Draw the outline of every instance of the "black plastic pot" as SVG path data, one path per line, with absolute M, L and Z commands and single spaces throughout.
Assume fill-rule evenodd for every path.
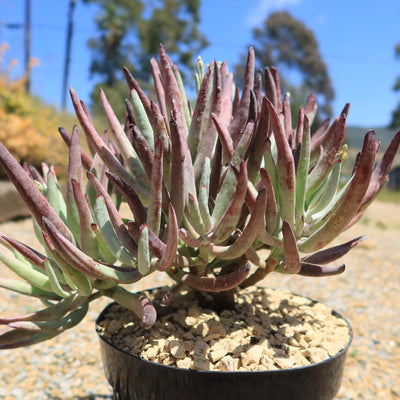
M 279 370 L 246 372 L 198 371 L 167 366 L 148 361 L 119 349 L 99 335 L 104 369 L 107 379 L 114 391 L 114 400 L 241 400 L 245 399 L 254 400 L 332 400 L 339 390 L 343 374 L 347 350 L 352 340 L 353 334 L 350 324 L 339 313 L 333 313 L 345 320 L 350 330 L 350 338 L 346 347 L 333 357 L 322 362 L 305 367 Z M 96 322 L 96 331 L 99 332 L 98 325 L 113 303 L 103 310 Z
M 257 400 L 332 400 L 339 390 L 342 380 L 347 351 L 353 338 L 353 332 L 350 323 L 334 310 L 333 314 L 340 317 L 347 323 L 350 333 L 349 341 L 344 349 L 334 356 L 322 362 L 299 368 L 264 371 L 242 371 L 234 372 L 212 371 L 197 371 L 167 366 L 148 361 L 117 348 L 100 335 L 100 346 L 105 374 L 114 391 L 114 400 L 240 400 L 244 399 Z M 96 330 L 99 334 L 99 324 L 108 310 L 115 303 L 111 303 L 102 312 L 96 320 Z

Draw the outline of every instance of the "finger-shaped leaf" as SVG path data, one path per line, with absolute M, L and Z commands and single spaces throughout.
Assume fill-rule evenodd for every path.
M 220 189 L 220 185 L 222 168 L 222 146 L 220 142 L 221 141 L 217 141 L 216 148 L 214 154 L 210 176 L 209 187 L 209 198 L 211 202 L 215 202 L 215 200 Z
M 295 213 L 296 223 L 303 214 L 304 216 L 305 209 L 305 205 L 306 191 L 308 176 L 310 157 L 310 124 L 307 116 L 304 116 L 304 130 L 299 125 L 297 132 L 302 130 L 301 137 L 301 147 L 297 170 L 296 175 L 296 198 Z M 296 137 L 300 140 L 300 133 L 298 133 Z M 299 120 L 303 119 L 299 114 Z
M 0 260 L 11 270 L 19 276 L 25 280 L 31 285 L 46 291 L 52 292 L 52 288 L 50 284 L 49 278 L 43 273 L 36 270 L 29 266 L 25 263 L 16 259 L 11 253 L 0 247 Z
M 184 113 L 184 117 L 186 124 L 188 131 L 190 126 L 191 120 L 191 114 L 189 108 L 189 101 L 187 97 L 183 82 L 182 77 L 179 70 L 175 64 L 171 64 L 172 70 L 176 80 L 178 87 L 181 99 L 182 99 L 182 104 Z
M 197 182 L 202 170 L 202 164 L 204 161 L 205 157 L 213 157 L 215 149 L 215 144 L 218 136 L 216 128 L 211 116 L 212 113 L 219 115 L 221 108 L 221 80 L 220 71 L 216 62 L 213 62 L 213 82 L 211 95 L 208 101 L 205 114 L 204 114 L 200 141 L 196 157 L 194 160 L 194 172 Z
M 227 66 L 226 62 L 223 62 L 220 68 L 221 74 L 222 94 L 221 99 L 221 103 L 220 120 L 224 126 L 228 126 L 231 121 L 233 108 L 232 99 L 234 92 L 234 88 L 235 86 L 233 80 L 233 74 L 227 72 Z
M 137 246 L 130 236 L 126 227 L 123 222 L 121 217 L 119 213 L 107 191 L 101 184 L 93 174 L 87 171 L 88 178 L 94 187 L 96 191 L 104 200 L 109 215 L 109 219 L 116 234 L 118 238 L 129 253 L 133 255 L 137 255 Z
M 209 193 L 210 179 L 211 171 L 210 160 L 207 156 L 203 164 L 202 174 L 200 180 L 199 185 L 199 189 L 198 198 L 200 214 L 203 221 L 205 230 L 208 232 L 210 229 L 212 224 L 209 206 Z
M 288 221 L 292 226 L 294 223 L 295 199 L 295 169 L 293 155 L 278 115 L 272 103 L 267 100 L 271 124 L 277 146 L 278 155 L 277 156 L 277 172 L 279 191 L 279 198 L 280 212 L 282 219 Z
M 284 259 L 284 269 L 288 272 L 286 273 L 296 274 L 300 271 L 301 267 L 301 259 L 299 251 L 297 245 L 297 241 L 293 231 L 290 225 L 287 221 L 283 221 L 282 228 L 283 239 Z
M 149 246 L 151 253 L 155 255 L 157 258 L 161 259 L 166 250 L 166 244 L 156 235 L 149 228 L 148 232 Z M 137 242 L 139 241 L 141 228 L 143 224 L 140 224 L 135 221 L 128 221 L 128 230 L 133 239 Z
M 176 122 L 180 128 L 184 130 L 186 136 L 187 131 L 186 124 L 184 121 L 184 110 L 182 100 L 177 82 L 173 72 L 171 62 L 162 45 L 159 45 L 159 53 L 160 63 L 163 79 L 164 77 L 164 82 L 165 98 L 167 106 L 167 111 L 172 111 L 175 107 L 179 121 Z
M 146 222 L 147 218 L 147 212 L 139 197 L 136 193 L 134 189 L 120 177 L 111 173 L 107 173 L 108 177 L 115 187 L 123 196 L 127 202 L 129 207 L 132 212 L 135 219 L 139 224 Z
M 75 126 L 72 132 L 69 150 L 69 157 L 67 181 L 67 192 L 66 196 L 67 214 L 67 224 L 73 233 L 75 238 L 80 242 L 80 227 L 78 211 L 74 196 L 72 184 L 72 180 L 75 180 L 80 189 L 84 187 L 84 182 L 83 169 L 81 159 L 81 153 L 79 137 L 77 128 Z
M 206 186 L 202 185 L 199 190 L 198 198 L 199 208 L 200 213 L 203 223 L 205 231 L 205 232 L 209 232 L 209 229 L 210 231 L 212 225 L 212 221 L 210 213 L 208 204 L 209 198 L 209 192 Z
M 36 344 L 52 338 L 59 333 L 55 333 L 43 332 L 37 333 L 32 331 L 22 330 L 9 328 L 9 329 L 0 332 L 0 350 L 20 348 Z
M 72 289 L 76 290 L 83 296 L 89 296 L 92 291 L 92 283 L 90 279 L 82 272 L 75 269 L 64 260 L 63 258 L 56 250 L 48 235 L 44 233 L 43 234 L 44 243 L 48 251 L 58 268 L 62 271 L 64 279 Z M 54 269 L 54 262 L 53 267 Z
M 254 208 L 256 197 L 258 192 L 251 182 L 249 181 L 248 180 L 246 194 L 245 198 L 245 202 L 250 212 L 252 212 Z M 239 169 L 237 168 L 231 163 L 230 166 L 236 177 L 237 180 L 239 176 Z M 261 189 L 261 188 L 262 187 L 258 188 Z
M 205 118 L 205 112 L 207 101 L 210 85 L 210 81 L 212 69 L 212 64 L 210 64 L 206 71 L 205 75 L 202 81 L 200 89 L 198 93 L 196 102 L 190 126 L 187 140 L 192 159 L 195 159 L 200 141 L 201 137 L 202 127 L 203 121 Z
M 308 200 L 322 184 L 326 179 L 326 178 L 331 171 L 334 165 L 337 160 L 337 156 L 343 143 L 345 135 L 346 121 L 346 115 L 342 114 L 337 124 L 331 139 L 327 147 L 324 152 L 322 157 L 314 168 L 308 176 L 306 190 L 308 194 Z
M 344 230 L 352 219 L 356 214 L 362 202 L 369 184 L 373 170 L 376 153 L 376 147 L 375 132 L 370 130 L 365 137 L 364 144 L 354 177 L 352 179 L 336 211 L 330 217 L 325 224 L 304 241 L 299 247 L 300 251 L 305 252 L 313 252 L 321 249 L 329 243 L 340 233 Z
M 320 264 L 324 265 L 331 262 L 335 261 L 343 256 L 349 252 L 353 248 L 359 244 L 362 241 L 366 239 L 366 236 L 360 236 L 340 245 L 327 249 L 318 252 L 307 256 L 302 259 L 302 262 L 306 262 L 314 264 Z
M 126 101 L 126 105 L 132 107 L 132 112 L 135 116 L 135 122 L 131 121 L 131 123 L 137 124 L 150 146 L 153 150 L 153 143 L 155 139 L 161 138 L 165 147 L 168 140 L 168 134 L 167 127 L 165 123 L 168 119 L 166 119 L 166 114 L 163 115 L 157 105 L 147 97 L 145 93 L 126 67 L 123 67 L 123 71 L 131 93 L 133 106 L 129 101 Z M 155 85 L 157 86 L 161 83 L 155 78 Z M 147 115 L 142 115 L 144 111 Z
M 115 257 L 119 260 L 126 264 L 132 263 L 133 259 L 132 254 L 125 248 L 116 234 L 107 209 L 104 198 L 102 196 L 98 196 L 96 200 L 95 209 L 95 213 L 97 224 L 100 229 L 103 238 L 108 248 Z M 136 255 L 137 253 L 137 247 L 135 244 L 136 248 Z
M 110 250 L 105 241 L 102 233 L 98 225 L 94 223 L 95 224 L 92 224 L 91 228 L 93 232 L 96 237 L 96 240 L 98 245 L 99 255 L 99 259 L 107 263 L 108 264 L 114 264 L 117 259 L 117 258 Z M 105 206 L 104 204 L 104 208 L 106 208 Z
M 12 317 L 4 318 L 0 318 L 0 324 L 8 324 L 12 322 L 23 321 L 48 321 L 58 319 L 62 317 L 67 313 L 72 310 L 82 305 L 85 300 L 85 298 L 79 295 L 75 295 L 61 300 L 55 304 L 50 306 L 46 308 L 29 314 Z
M 261 111 L 257 123 L 255 133 L 254 133 L 250 147 L 250 154 L 247 162 L 248 168 L 248 172 L 249 180 L 254 183 L 258 176 L 265 149 L 265 143 L 268 137 L 269 129 L 269 116 L 268 107 L 266 103 L 266 99 L 264 97 L 262 101 Z
M 277 227 L 278 219 L 278 211 L 277 206 L 274 189 L 272 183 L 270 176 L 265 168 L 260 168 L 260 176 L 262 184 L 266 188 L 267 192 L 266 220 L 266 229 L 269 233 L 273 233 Z
M 154 138 L 153 129 L 148 118 L 145 108 L 138 93 L 136 89 L 131 89 L 131 95 L 132 105 L 134 109 L 135 116 L 135 120 L 139 129 L 142 133 L 145 140 L 148 144 L 151 150 L 154 151 Z M 149 104 L 150 108 L 149 111 L 151 114 L 151 104 Z
M 280 80 L 278 72 L 276 68 L 275 67 L 271 67 L 270 70 L 271 73 L 273 78 L 275 87 L 276 87 L 276 92 L 277 102 L 276 109 L 279 113 L 282 112 L 283 108 L 282 103 L 282 97 Z
M 244 254 L 261 232 L 265 230 L 265 210 L 267 197 L 266 193 L 266 189 L 262 188 L 257 197 L 254 208 L 249 220 L 240 237 L 230 246 L 220 246 L 210 245 L 209 248 L 212 255 L 222 259 L 234 259 L 239 257 Z
M 175 212 L 171 204 L 169 207 L 168 224 L 168 237 L 164 254 L 161 258 L 159 263 L 156 268 L 161 271 L 164 271 L 174 264 L 175 259 L 177 254 L 178 246 L 179 235 L 178 228 L 178 224 Z
M 234 271 L 224 275 L 214 276 L 201 276 L 193 274 L 187 274 L 182 278 L 182 282 L 189 286 L 199 290 L 214 292 L 218 292 L 230 290 L 238 286 L 245 280 L 248 275 L 250 271 L 250 265 L 247 263 L 243 263 L 237 267 Z
M 272 184 L 274 189 L 274 192 L 276 196 L 276 201 L 280 200 L 279 199 L 279 188 L 278 181 L 277 168 L 272 153 L 272 144 L 271 142 L 268 138 L 265 144 L 264 159 L 264 167 L 268 173 L 271 179 Z
M 46 178 L 46 185 L 45 194 L 47 198 L 49 203 L 54 210 L 61 218 L 65 223 L 67 219 L 67 207 L 62 193 L 58 184 L 56 176 L 53 170 L 49 169 Z
M 54 293 L 61 297 L 66 298 L 70 297 L 72 293 L 67 290 L 64 289 L 61 285 L 57 278 L 56 274 L 49 260 L 45 259 L 43 260 L 45 269 L 48 277 L 49 277 L 50 284 Z
M 292 148 L 296 149 L 298 146 L 302 144 L 303 140 L 304 126 L 305 118 L 307 118 L 307 123 L 309 127 L 310 125 L 308 118 L 308 117 L 305 116 L 304 108 L 301 106 L 299 109 L 297 123 L 296 128 L 294 134 L 294 142 Z
M 279 99 L 275 80 L 271 70 L 270 69 L 266 67 L 264 76 L 265 88 L 266 96 L 278 111 L 279 109 Z
M 82 164 L 85 169 L 88 170 L 90 169 L 93 162 L 93 160 L 82 148 L 80 149 L 81 153 Z M 71 137 L 64 127 L 59 127 L 58 129 L 61 136 L 64 141 L 69 148 L 71 145 Z
M 141 276 L 135 267 L 131 272 L 123 272 L 109 267 L 94 260 L 81 251 L 79 249 L 57 232 L 50 222 L 44 218 L 44 224 L 47 232 L 56 250 L 65 260 L 69 264 L 74 268 L 86 275 L 91 276 L 95 278 L 123 283 L 132 283 L 137 281 Z
M 60 333 L 77 325 L 86 316 L 88 309 L 88 302 L 85 303 L 67 315 L 61 318 L 53 320 L 43 321 L 22 321 L 12 322 L 8 325 L 11 327 L 20 330 L 24 330 L 34 332 L 39 332 Z
M 141 163 L 143 167 L 147 177 L 148 181 L 150 181 L 153 162 L 153 151 L 146 139 L 136 124 L 131 127 L 132 141 L 136 151 L 137 151 Z
M 288 94 L 285 94 L 284 98 L 283 107 L 283 125 L 286 136 L 287 137 L 290 144 L 292 144 L 292 149 L 294 144 L 293 137 L 293 132 L 291 115 L 290 98 Z
M 250 93 L 253 89 L 254 85 L 254 72 L 255 58 L 254 49 L 250 46 L 248 54 L 245 73 L 244 78 L 243 90 L 241 98 L 237 109 L 234 114 L 234 116 L 229 128 L 229 131 L 235 143 L 240 131 L 244 129 L 248 119 L 248 113 L 250 102 Z
M 186 217 L 188 221 L 193 227 L 198 234 L 202 235 L 205 233 L 205 229 L 197 200 L 190 192 L 188 195 L 187 212 L 185 213 L 185 217 Z
M 56 212 L 52 208 L 45 197 L 36 186 L 34 182 L 12 155 L 9 152 L 1 142 L 0 144 L 0 165 L 2 166 L 24 201 L 33 215 L 39 226 L 43 226 L 41 220 L 44 215 L 53 222 L 61 233 L 70 240 L 74 240 L 71 232 Z
M 98 258 L 98 251 L 96 239 L 91 227 L 94 222 L 92 216 L 88 203 L 86 199 L 81 190 L 81 187 L 75 179 L 72 179 L 71 184 L 72 184 L 74 199 L 77 208 L 79 219 L 80 231 L 81 243 L 81 247 L 85 253 L 89 255 L 94 258 Z
M 160 70 L 157 62 L 155 58 L 151 58 L 150 63 L 152 71 L 153 80 L 159 106 L 165 122 L 169 121 L 169 113 L 168 115 L 166 100 L 164 84 Z M 169 133 L 169 126 L 167 123 L 166 127 Z
M 26 282 L 18 280 L 13 279 L 1 278 L 0 276 L 0 287 L 4 288 L 11 291 L 27 296 L 50 300 L 58 300 L 61 298 L 53 292 L 43 290 L 36 287 Z
M 230 161 L 233 155 L 234 151 L 233 142 L 228 129 L 227 127 L 223 125 L 219 118 L 217 114 L 213 113 L 212 112 L 211 116 L 214 123 L 216 127 L 217 131 L 222 147 L 224 157 L 224 164 Z
M 84 130 L 89 142 L 91 143 L 95 150 L 101 157 L 111 172 L 112 172 L 118 175 L 134 188 L 137 193 L 144 198 L 148 198 L 148 193 L 146 187 L 143 182 L 140 182 L 132 177 L 130 174 L 106 145 L 95 129 L 92 123 L 85 113 L 79 100 L 74 90 L 70 89 L 71 98 L 78 119 Z M 137 176 L 140 177 L 139 173 Z
M 334 266 L 320 265 L 306 262 L 302 262 L 301 268 L 298 274 L 300 275 L 312 277 L 321 277 L 337 275 L 343 273 L 345 269 L 345 265 L 343 264 L 339 266 Z
M 150 257 L 149 245 L 148 236 L 148 228 L 146 224 L 143 224 L 141 228 L 140 235 L 138 243 L 138 255 L 137 260 L 138 270 L 143 277 L 151 272 Z
M 307 96 L 306 104 L 304 108 L 305 114 L 307 117 L 309 121 L 310 126 L 311 126 L 314 120 L 317 111 L 318 105 L 317 107 L 317 102 L 315 94 L 311 94 Z
M 223 181 L 216 199 L 212 217 L 213 223 L 220 220 L 226 209 L 226 205 L 232 200 L 235 191 L 236 183 L 236 179 L 235 172 L 230 168 L 229 168 Z M 241 161 L 243 160 L 249 145 L 250 145 L 252 136 L 254 131 L 254 122 L 250 121 L 246 126 L 242 136 L 241 136 L 232 156 L 231 160 L 231 164 L 238 169 L 239 169 Z
M 171 202 L 177 214 L 178 224 L 182 221 L 185 204 L 185 199 L 188 189 L 186 185 L 184 166 L 185 154 L 183 147 L 182 137 L 178 132 L 178 128 L 175 120 L 173 118 L 170 122 L 171 134 L 171 150 L 172 152 L 171 167 L 170 188 L 173 188 L 170 194 Z
M 114 136 L 114 138 L 123 157 L 129 168 L 135 175 L 138 179 L 144 181 L 145 179 L 143 173 L 143 167 L 139 160 L 137 155 L 128 138 L 124 132 L 122 127 L 110 105 L 105 95 L 104 91 L 100 88 L 100 100 L 106 117 L 109 125 Z
M 343 200 L 346 194 L 346 192 L 353 178 L 350 178 L 343 186 L 340 190 L 335 193 L 328 205 L 320 211 L 315 213 L 306 214 L 305 224 L 302 236 L 305 237 L 309 237 L 326 223 L 327 220 L 336 212 Z
M 232 200 L 228 206 L 225 213 L 220 220 L 216 224 L 212 232 L 207 238 L 214 243 L 218 244 L 223 242 L 230 237 L 232 233 L 236 228 L 241 215 L 247 191 L 247 171 L 246 164 L 243 160 L 240 165 L 240 169 L 237 181 L 236 191 Z
M 325 182 L 321 187 L 315 194 L 308 206 L 306 213 L 306 221 L 308 222 L 310 217 L 315 214 L 325 209 L 331 202 L 338 190 L 340 181 L 340 175 L 342 167 L 340 160 L 334 165 L 332 172 Z
M 142 323 L 142 326 L 146 329 L 151 328 L 154 324 L 156 322 L 157 314 L 156 310 L 153 304 L 143 295 L 132 293 L 119 286 L 106 292 L 106 295 L 110 297 L 115 301 L 121 305 L 131 310 L 138 316 Z
M 161 140 L 157 140 L 155 147 L 155 152 L 151 178 L 149 203 L 147 215 L 147 225 L 158 235 L 160 227 L 161 218 L 162 202 L 163 178 L 163 167 L 162 148 L 162 144 Z
M 373 174 L 360 210 L 361 211 L 367 207 L 375 197 L 380 189 L 384 184 L 392 165 L 394 159 L 398 151 L 400 143 L 400 130 L 393 138 L 391 142 L 378 164 L 374 170 Z
M 19 241 L 15 239 L 9 237 L 5 235 L 1 235 L 2 240 L 3 239 L 15 249 L 25 258 L 31 262 L 37 267 L 43 270 L 44 270 L 43 260 L 45 256 L 30 247 Z

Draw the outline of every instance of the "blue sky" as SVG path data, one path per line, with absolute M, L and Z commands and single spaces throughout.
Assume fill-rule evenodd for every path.
M 400 0 L 202 0 L 201 11 L 201 29 L 211 43 L 201 55 L 205 63 L 213 59 L 226 60 L 231 67 L 239 61 L 239 54 L 245 52 L 252 39 L 251 30 L 258 25 L 273 11 L 286 10 L 312 30 L 317 38 L 323 58 L 327 64 L 329 73 L 336 92 L 336 97 L 333 105 L 335 116 L 339 113 L 346 102 L 351 102 L 351 108 L 348 123 L 369 128 L 388 124 L 399 95 L 392 90 L 396 77 L 400 75 L 400 59 L 395 59 L 394 52 L 395 44 L 400 42 Z M 68 0 L 32 0 L 32 56 L 38 58 L 40 63 L 32 72 L 32 91 L 46 101 L 57 106 L 61 105 L 65 37 Z M 95 8 L 86 6 L 79 0 L 75 12 L 75 30 L 72 47 L 72 58 L 69 85 L 75 88 L 81 98 L 89 103 L 89 94 L 95 82 L 89 78 L 90 53 L 86 41 L 96 33 L 94 22 Z M 25 0 L 0 0 L 0 43 L 7 42 L 10 46 L 3 67 L 11 57 L 18 59 L 19 63 L 14 72 L 20 74 L 23 68 L 23 29 L 9 29 L 3 24 L 23 22 Z

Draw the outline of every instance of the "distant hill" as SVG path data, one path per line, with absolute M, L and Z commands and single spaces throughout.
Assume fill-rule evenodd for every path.
M 370 129 L 358 126 L 347 126 L 346 129 L 346 137 L 345 141 L 349 147 L 349 158 L 350 163 L 347 163 L 347 168 L 354 163 L 356 153 L 362 148 L 365 135 L 368 131 Z M 378 153 L 377 159 L 379 160 L 382 155 L 384 150 L 386 150 L 390 143 L 393 137 L 397 130 L 393 129 L 389 129 L 385 127 L 373 127 L 376 134 L 377 139 L 381 141 L 380 155 Z M 398 153 L 393 162 L 392 167 L 400 166 L 400 154 Z
M 364 139 L 365 134 L 368 132 L 369 128 L 362 127 L 358 126 L 346 126 L 346 142 L 350 148 L 357 149 L 361 149 Z M 381 141 L 381 148 L 385 150 L 390 143 L 394 135 L 398 131 L 393 129 L 389 129 L 385 127 L 373 127 L 370 129 L 374 129 L 377 139 Z

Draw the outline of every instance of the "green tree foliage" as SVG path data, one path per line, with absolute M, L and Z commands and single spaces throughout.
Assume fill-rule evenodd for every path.
M 184 76 L 193 66 L 193 60 L 208 42 L 198 29 L 200 0 L 84 0 L 88 3 L 96 3 L 99 8 L 96 20 L 99 35 L 88 42 L 93 55 L 90 71 L 93 76 L 97 76 L 102 80 L 94 89 L 92 96 L 93 104 L 98 104 L 98 86 L 103 88 L 115 110 L 120 116 L 123 112 L 123 106 L 112 102 L 112 98 L 127 97 L 126 86 L 121 84 L 122 80 L 121 66 L 127 66 L 137 79 L 145 86 L 150 75 L 149 62 L 150 57 L 157 56 L 159 43 L 163 44 L 174 62 L 180 66 Z M 125 91 L 121 93 L 123 87 Z
M 392 115 L 392 119 L 389 128 L 395 129 L 399 129 L 400 125 L 400 98 L 398 101 L 397 107 L 393 110 Z M 396 80 L 393 90 L 397 92 L 400 92 L 400 75 Z M 396 45 L 395 49 L 395 53 L 396 57 L 400 59 L 400 42 Z
M 305 93 L 315 93 L 318 97 L 320 111 L 329 116 L 333 113 L 330 104 L 334 97 L 334 90 L 332 86 L 327 67 L 321 56 L 317 40 L 313 32 L 305 26 L 303 22 L 294 18 L 287 12 L 276 12 L 269 15 L 260 27 L 255 28 L 252 33 L 253 41 L 258 66 L 276 66 L 280 72 L 283 91 L 292 93 L 292 101 L 303 103 Z M 240 66 L 236 66 L 236 73 L 240 74 Z M 301 82 L 295 82 L 300 74 Z

